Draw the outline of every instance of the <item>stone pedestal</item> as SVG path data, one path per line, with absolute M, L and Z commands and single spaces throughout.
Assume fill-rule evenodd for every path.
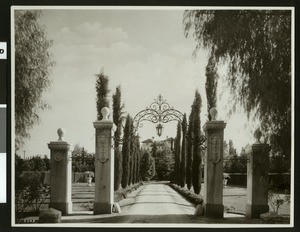
M 204 163 L 205 161 L 204 172 L 204 212 L 205 216 L 215 218 L 223 218 L 223 213 L 224 209 L 223 202 L 223 147 L 224 133 L 224 129 L 227 125 L 222 121 L 207 121 L 203 128 L 206 136 L 206 144 L 207 148 Z
M 95 191 L 94 210 L 94 214 L 111 214 L 113 209 L 114 197 L 114 154 L 112 146 L 113 144 L 112 140 L 113 128 L 113 121 L 108 120 L 109 110 L 106 106 L 101 111 L 103 115 L 103 120 L 94 122 L 94 126 L 96 130 L 96 139 L 95 162 Z
M 69 153 L 69 149 L 70 145 L 66 142 L 62 141 L 62 137 L 63 133 L 61 129 L 58 130 L 59 137 L 58 141 L 49 142 L 48 146 L 50 150 L 50 207 L 61 211 L 63 215 L 69 214 L 72 212 L 71 189 L 72 189 L 71 170 L 72 161 Z
M 268 199 L 268 184 L 269 160 L 269 156 L 270 146 L 267 144 L 256 143 L 249 147 L 246 151 L 248 156 L 247 171 L 247 193 L 246 216 L 248 218 L 260 218 L 260 214 L 264 213 L 269 212 Z

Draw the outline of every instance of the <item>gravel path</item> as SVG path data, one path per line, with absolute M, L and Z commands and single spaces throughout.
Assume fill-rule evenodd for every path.
M 136 196 L 129 196 L 128 200 L 122 202 L 122 215 L 127 215 L 124 217 L 122 217 L 122 222 L 131 223 L 187 223 L 191 222 L 191 217 L 194 213 L 195 209 L 194 205 L 190 203 L 186 200 L 168 185 L 162 184 L 156 183 L 158 184 L 149 184 L 142 187 L 138 193 L 131 193 Z M 131 199 L 136 199 L 130 201 Z

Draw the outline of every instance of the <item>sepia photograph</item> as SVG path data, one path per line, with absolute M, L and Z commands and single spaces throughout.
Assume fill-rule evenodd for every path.
M 238 227 L 250 228 L 266 227 L 281 228 L 294 226 L 294 16 L 294 7 L 229 7 L 87 6 L 83 7 L 75 6 L 12 6 L 11 11 L 11 55 L 12 59 L 11 100 L 12 185 L 11 190 L 11 226 L 16 227 L 157 227 L 207 228 Z

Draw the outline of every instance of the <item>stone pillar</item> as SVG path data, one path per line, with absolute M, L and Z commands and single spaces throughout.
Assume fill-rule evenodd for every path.
M 63 141 L 63 136 L 64 132 L 60 127 L 57 131 L 59 137 L 58 141 L 53 141 L 48 144 L 50 151 L 50 207 L 55 209 L 61 211 L 63 215 L 70 214 L 72 211 L 71 190 L 72 188 L 71 171 L 72 161 L 69 152 L 70 145 L 67 142 Z
M 204 163 L 205 163 L 204 170 L 204 212 L 205 216 L 215 218 L 223 218 L 223 213 L 224 209 L 223 202 L 223 147 L 224 133 L 224 129 L 227 125 L 222 121 L 217 121 L 216 118 L 217 110 L 213 107 L 210 112 L 212 116 L 212 120 L 205 123 L 203 127 L 206 137 L 206 153 Z
M 108 119 L 110 112 L 108 108 L 104 107 L 101 111 L 103 118 L 101 121 L 94 122 L 94 126 L 96 130 L 96 138 L 95 161 L 95 193 L 94 210 L 94 214 L 111 214 L 114 201 L 114 157 L 112 136 L 114 128 L 113 122 Z
M 246 149 L 246 153 L 248 157 L 247 170 L 247 193 L 246 216 L 248 218 L 260 218 L 260 214 L 264 213 L 269 212 L 268 199 L 268 185 L 269 179 L 268 175 L 269 171 L 269 155 L 270 147 L 268 144 L 264 144 L 260 142 L 261 132 L 257 129 L 254 134 L 256 141 L 254 144 Z

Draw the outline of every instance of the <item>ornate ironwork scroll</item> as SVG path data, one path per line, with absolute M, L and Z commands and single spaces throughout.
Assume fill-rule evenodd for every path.
M 143 127 L 143 124 L 140 122 L 147 121 L 154 123 L 167 123 L 171 121 L 177 121 L 182 122 L 183 116 L 183 114 L 179 111 L 175 109 L 167 103 L 165 99 L 163 99 L 162 95 L 159 95 L 157 99 L 154 99 L 154 103 L 153 101 L 146 109 L 141 111 L 137 114 L 136 115 L 133 120 L 134 131 L 136 132 L 139 127 Z

